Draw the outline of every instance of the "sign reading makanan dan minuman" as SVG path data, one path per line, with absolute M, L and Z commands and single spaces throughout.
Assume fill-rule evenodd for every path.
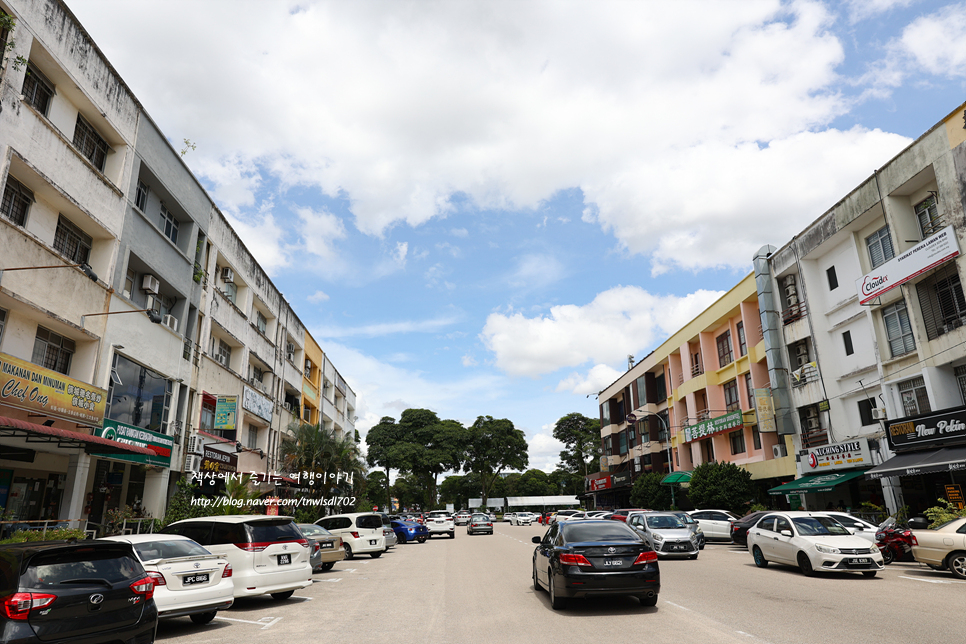
M 95 426 L 102 426 L 106 407 L 107 391 L 0 352 L 0 403 L 30 412 L 40 413 L 50 417 Z
M 940 412 L 911 417 L 887 423 L 887 437 L 890 447 L 895 451 L 901 451 L 910 449 L 935 447 L 938 443 L 947 444 L 966 443 L 966 407 L 958 407 Z
M 856 281 L 856 285 L 860 304 L 865 305 L 890 290 L 959 255 L 959 249 L 953 226 L 947 226 L 900 255 L 883 264 Z
M 684 429 L 685 442 L 689 442 L 713 435 L 723 431 L 743 428 L 743 416 L 741 410 L 736 410 L 718 417 L 703 421 Z

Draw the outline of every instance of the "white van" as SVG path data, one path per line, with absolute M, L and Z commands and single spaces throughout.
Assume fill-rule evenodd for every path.
M 377 558 L 388 549 L 383 531 L 383 517 L 378 513 L 369 512 L 365 513 L 354 513 L 328 516 L 317 520 L 315 524 L 342 538 L 346 561 L 352 559 L 354 555 L 368 554 L 373 558 Z

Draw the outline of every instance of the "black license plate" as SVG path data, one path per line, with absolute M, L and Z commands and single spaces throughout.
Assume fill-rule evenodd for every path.
M 198 574 L 188 575 L 184 576 L 182 582 L 184 586 L 189 585 L 209 582 L 209 574 L 205 573 L 203 574 Z
M 605 567 L 618 567 L 623 565 L 623 559 L 605 559 L 603 563 Z
M 377 540 L 369 540 L 369 544 L 372 545 L 377 545 Z
M 282 554 L 277 556 L 278 558 L 278 565 L 286 565 L 291 564 L 291 554 Z
M 872 563 L 872 560 L 869 558 L 852 558 L 850 561 L 851 564 L 856 565 L 867 565 Z
M 671 548 L 674 550 L 681 551 L 685 551 L 687 550 L 687 546 L 683 545 L 675 545 Z
M 334 543 L 330 542 L 320 542 L 319 545 L 320 545 L 320 549 L 333 549 L 334 547 Z

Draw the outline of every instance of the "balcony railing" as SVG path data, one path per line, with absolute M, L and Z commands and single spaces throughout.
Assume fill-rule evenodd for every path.
M 827 429 L 819 427 L 815 429 L 803 429 L 802 434 L 802 445 L 806 448 L 811 448 L 829 444 Z
M 691 373 L 693 378 L 702 375 L 704 372 L 704 367 L 700 364 L 692 366 Z
M 789 307 L 782 312 L 782 317 L 783 325 L 787 325 L 806 316 L 807 311 L 805 302 L 800 302 Z
M 922 223 L 922 229 L 923 239 L 930 236 L 947 226 L 946 219 L 946 214 L 944 213 L 933 218 L 927 222 Z
M 819 374 L 818 369 L 811 363 L 807 363 L 797 370 L 791 373 L 791 384 L 793 388 L 801 387 L 810 382 L 814 382 L 818 380 Z

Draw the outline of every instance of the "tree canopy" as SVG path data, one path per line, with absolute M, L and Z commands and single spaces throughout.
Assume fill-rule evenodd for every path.
M 666 474 L 659 472 L 651 472 L 640 476 L 635 481 L 630 494 L 630 500 L 633 507 L 644 508 L 656 510 L 671 510 L 672 500 L 671 487 L 660 484 Z
M 481 477 L 482 499 L 485 506 L 495 482 L 504 470 L 523 470 L 528 464 L 528 445 L 523 431 L 515 429 L 512 422 L 506 419 L 495 419 L 491 416 L 480 416 L 469 429 L 465 467 Z
M 600 421 L 575 412 L 566 415 L 557 420 L 553 430 L 553 436 L 565 444 L 566 449 L 560 452 L 561 465 L 568 471 L 585 476 L 592 471 L 590 467 L 600 455 Z
M 756 490 L 751 480 L 751 473 L 733 463 L 712 463 L 699 464 L 693 471 L 688 489 L 688 498 L 697 508 L 716 508 L 730 511 L 739 516 L 743 516 L 747 505 L 755 498 Z

